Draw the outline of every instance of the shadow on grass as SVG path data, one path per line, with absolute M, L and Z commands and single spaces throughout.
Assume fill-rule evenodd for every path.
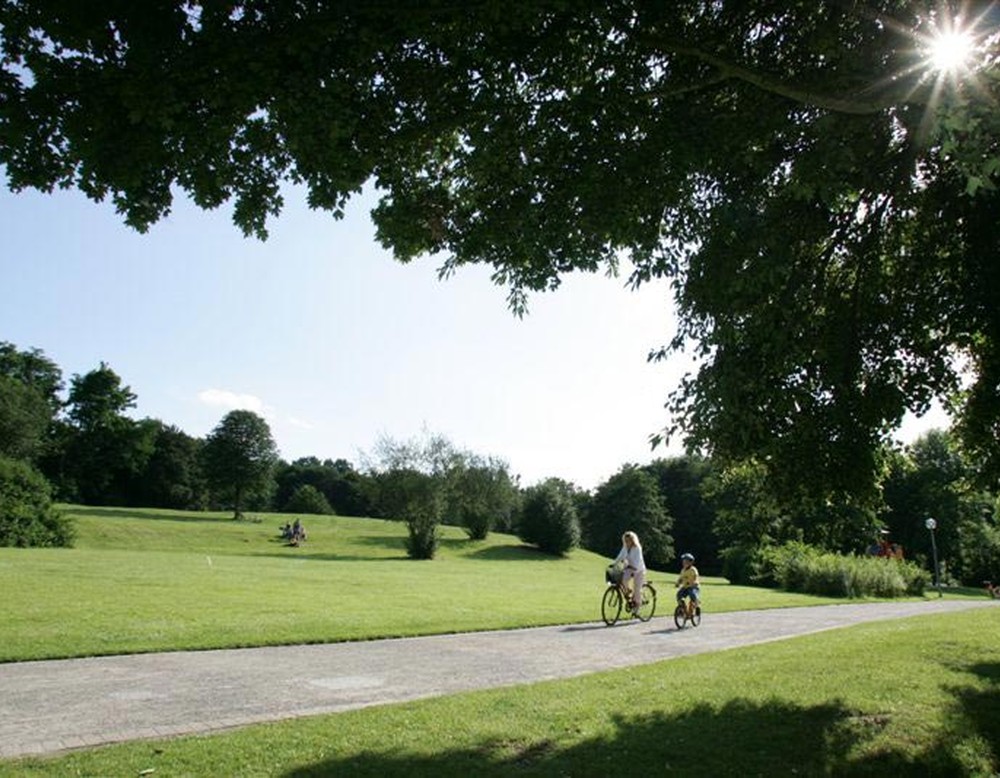
M 889 716 L 863 716 L 835 702 L 806 708 L 777 701 L 763 704 L 736 699 L 719 708 L 703 704 L 676 714 L 633 717 L 617 712 L 611 715 L 613 734 L 560 745 L 559 741 L 522 739 L 515 732 L 486 739 L 470 747 L 448 750 L 430 756 L 369 750 L 359 755 L 328 759 L 284 774 L 289 778 L 317 778 L 321 776 L 462 776 L 551 775 L 607 776 L 622 772 L 622 765 L 628 765 L 627 774 L 668 775 L 692 772 L 705 776 L 788 775 L 966 775 L 941 743 L 930 744 L 914 758 L 913 751 L 882 750 L 874 757 L 852 756 L 852 749 L 873 740 L 889 724 Z
M 395 550 L 405 549 L 405 539 L 401 536 L 388 536 L 376 535 L 360 536 L 352 537 L 352 542 L 357 544 Z
M 541 551 L 535 547 L 526 545 L 498 545 L 480 549 L 469 554 L 470 557 L 494 561 L 552 561 L 559 558 Z
M 281 559 L 291 561 L 302 561 L 306 560 L 315 561 L 338 562 L 356 561 L 378 563 L 376 562 L 403 561 L 410 559 L 404 552 L 397 556 L 373 556 L 353 554 L 321 553 L 311 553 L 300 548 L 288 548 L 284 554 L 274 551 L 253 553 L 248 555 L 257 558 L 263 557 Z
M 202 514 L 179 514 L 169 513 L 162 515 L 147 510 L 131 508 L 97 507 L 75 506 L 61 509 L 66 514 L 107 518 L 125 518 L 152 521 L 161 521 L 194 523 L 235 523 L 231 515 L 225 516 L 214 516 Z M 243 520 L 241 524 L 261 524 L 262 522 Z
M 985 746 L 972 744 L 966 747 L 965 752 L 969 759 L 966 774 L 990 774 L 988 765 L 980 764 L 991 756 L 993 760 L 992 769 L 995 771 L 1000 761 L 1000 663 L 991 662 L 971 665 L 966 671 L 987 681 L 989 688 L 983 689 L 956 688 L 952 690 L 958 705 L 959 712 L 965 719 L 967 723 L 966 731 L 981 738 Z

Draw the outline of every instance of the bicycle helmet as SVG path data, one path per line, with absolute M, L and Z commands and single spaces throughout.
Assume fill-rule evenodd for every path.
M 685 553 L 681 555 L 681 559 L 684 560 L 689 560 L 693 562 L 695 558 L 694 557 L 691 553 Z

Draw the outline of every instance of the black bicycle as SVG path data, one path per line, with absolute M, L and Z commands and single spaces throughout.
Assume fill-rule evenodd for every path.
M 613 626 L 622 618 L 623 610 L 627 617 L 634 617 L 643 622 L 648 622 L 655 614 L 657 593 L 655 589 L 650 583 L 644 583 L 641 592 L 641 601 L 639 607 L 633 611 L 631 607 L 631 591 L 622 582 L 622 571 L 616 567 L 611 567 L 606 570 L 605 576 L 607 585 L 602 597 L 601 608 L 602 618 L 607 626 Z

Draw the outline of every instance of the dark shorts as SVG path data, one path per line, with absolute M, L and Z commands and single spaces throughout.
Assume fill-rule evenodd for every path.
M 682 601 L 685 597 L 689 597 L 696 602 L 700 600 L 700 586 L 695 586 L 693 587 L 682 587 L 677 593 L 677 600 L 678 602 Z

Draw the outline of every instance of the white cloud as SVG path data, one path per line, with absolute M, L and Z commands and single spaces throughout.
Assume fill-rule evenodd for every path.
M 286 421 L 290 426 L 305 430 L 311 430 L 315 429 L 314 425 L 307 421 L 293 416 L 287 416 Z
M 231 410 L 240 409 L 263 413 L 267 410 L 265 405 L 261 399 L 253 395 L 233 392 L 226 390 L 210 388 L 199 392 L 198 399 L 206 405 L 222 407 Z

